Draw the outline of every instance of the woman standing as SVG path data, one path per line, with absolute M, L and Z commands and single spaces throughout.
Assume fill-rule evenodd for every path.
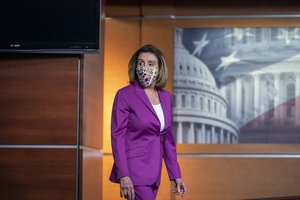
M 167 67 L 161 51 L 152 45 L 145 45 L 134 53 L 129 63 L 129 71 L 130 85 L 120 89 L 115 96 L 112 112 L 111 127 L 111 138 L 114 162 L 110 177 L 110 181 L 120 184 L 120 196 L 130 200 L 154 200 L 157 194 L 161 179 L 162 159 L 164 159 L 170 181 L 175 181 L 175 187 L 171 190 L 183 196 L 186 191 L 185 185 L 181 178 L 181 174 L 179 165 L 177 161 L 176 146 L 174 139 L 172 127 L 172 95 L 163 89 L 167 81 Z

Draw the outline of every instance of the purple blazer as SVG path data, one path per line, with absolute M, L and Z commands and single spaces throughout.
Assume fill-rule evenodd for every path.
M 121 177 L 130 176 L 134 185 L 151 185 L 155 183 L 159 187 L 161 178 L 162 160 L 164 159 L 170 181 L 181 177 L 180 166 L 177 161 L 176 145 L 174 141 L 172 122 L 172 95 L 163 89 L 158 89 L 158 93 L 164 114 L 165 122 L 165 129 L 160 134 L 160 123 L 157 115 L 142 86 L 137 82 L 127 86 L 119 90 L 116 94 L 112 110 L 111 129 L 111 140 L 114 162 L 110 176 L 110 181 L 119 183 Z

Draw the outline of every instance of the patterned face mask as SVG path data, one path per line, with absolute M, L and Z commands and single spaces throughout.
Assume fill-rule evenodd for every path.
M 148 67 L 138 66 L 136 70 L 136 71 L 139 81 L 143 87 L 147 87 L 153 84 L 155 81 L 157 77 L 159 69 L 157 68 L 152 67 Z

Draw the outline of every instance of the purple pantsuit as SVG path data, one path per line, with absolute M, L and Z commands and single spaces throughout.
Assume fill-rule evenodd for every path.
M 135 199 L 133 200 L 154 200 L 156 197 L 158 190 L 159 187 L 154 183 L 152 186 L 136 185 L 134 186 L 135 194 Z
M 160 133 L 160 123 L 154 109 L 143 88 L 137 80 L 136 83 L 127 86 L 119 90 L 116 94 L 112 110 L 111 129 L 111 140 L 114 162 L 109 180 L 118 184 L 121 177 L 130 176 L 134 186 L 152 186 L 153 184 L 160 185 L 162 165 L 162 159 L 164 159 L 170 181 L 181 177 L 180 167 L 177 161 L 176 146 L 174 139 L 172 125 L 172 95 L 163 89 L 158 89 L 159 98 L 163 109 L 165 121 L 165 129 Z

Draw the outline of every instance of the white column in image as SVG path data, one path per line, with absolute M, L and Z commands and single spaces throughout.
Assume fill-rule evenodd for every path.
M 202 143 L 202 141 L 201 138 L 202 140 L 201 136 L 202 138 L 201 130 L 202 129 L 198 128 L 196 130 L 196 144 L 198 144 Z
M 235 106 L 236 110 L 235 115 L 236 121 L 238 124 L 241 119 L 241 108 L 242 104 L 241 106 L 242 101 L 241 103 L 242 93 L 242 85 L 241 80 L 242 79 L 238 78 L 236 80 L 236 86 L 235 84 L 236 88 L 235 87 L 236 91 L 236 104 Z
M 260 110 L 260 100 L 259 102 L 260 96 L 260 79 L 259 74 L 255 74 L 257 75 L 254 75 L 254 104 L 255 110 L 256 108 L 259 113 Z
M 225 143 L 224 140 L 224 131 L 221 127 L 220 132 L 220 144 L 224 144 Z
M 210 130 L 207 130 L 206 133 L 206 143 L 208 144 L 212 144 L 211 135 L 211 134 Z
M 230 84 L 229 83 L 230 92 L 231 90 L 230 97 L 231 101 L 227 103 L 231 104 L 230 105 L 229 108 L 230 106 L 230 110 L 228 110 L 228 114 L 229 112 L 232 120 L 233 119 L 234 121 L 236 106 L 235 108 L 236 104 L 236 100 L 235 95 L 236 97 L 235 93 L 236 95 L 235 90 L 235 82 L 234 82 Z
M 205 124 L 201 124 L 201 137 L 202 135 L 201 140 L 202 142 L 201 143 L 205 144 L 206 142 L 206 135 L 205 128 Z
M 232 134 L 230 133 L 227 135 L 229 136 L 228 139 L 228 144 L 232 144 Z
M 260 76 L 259 74 L 255 74 L 254 77 L 254 103 L 253 108 L 254 106 L 253 111 L 253 118 L 257 117 L 260 113 Z
M 212 144 L 216 144 L 217 142 L 217 137 L 215 132 L 215 128 L 212 124 L 211 129 L 212 143 Z
M 227 137 L 228 139 L 228 134 L 226 130 L 223 131 L 224 140 L 224 144 L 227 144 L 227 139 L 228 141 Z
M 295 104 L 295 121 L 296 125 L 300 126 L 300 73 L 296 73 L 295 76 L 296 81 L 295 82 L 295 97 L 296 95 Z
M 234 134 L 232 134 L 232 143 L 235 144 L 236 142 L 236 138 Z
M 252 94 L 251 96 L 252 89 L 249 83 L 249 79 L 250 79 L 248 75 L 245 79 L 245 80 L 242 86 L 242 92 L 244 88 L 244 105 L 241 105 L 244 110 L 243 123 L 247 122 L 249 117 L 247 114 L 249 112 L 249 108 L 251 108 L 251 98 Z
M 279 91 L 280 85 L 280 75 L 279 73 L 275 73 L 274 76 L 274 87 L 277 92 L 277 93 L 274 97 L 274 108 L 280 104 L 279 99 L 280 101 L 279 96 L 280 96 L 279 92 L 280 90 Z M 280 120 L 280 110 L 278 109 L 274 110 L 274 119 L 276 119 L 275 123 L 281 123 Z
M 235 144 L 236 142 L 236 138 L 234 134 L 232 134 L 232 143 Z
M 177 135 L 177 142 L 178 144 L 182 144 L 182 133 L 183 135 L 182 130 L 183 132 L 182 126 L 182 122 L 178 122 Z
M 277 93 L 275 97 L 274 98 L 274 106 L 275 106 L 279 105 L 280 101 L 279 103 L 279 96 L 280 96 L 278 92 L 281 90 L 279 90 L 280 86 L 280 75 L 279 73 L 275 73 L 274 76 L 274 88 L 276 89 Z
M 225 143 L 230 144 L 231 144 L 230 139 L 231 141 L 231 134 L 228 130 L 227 133 L 227 142 Z
M 188 138 L 188 143 L 192 144 L 195 143 L 195 136 L 194 138 L 195 134 L 194 127 L 194 123 L 191 122 L 190 125 L 189 131 L 188 135 L 189 133 Z
M 296 96 L 300 96 L 300 73 L 298 72 L 299 73 L 295 73 L 295 94 Z

